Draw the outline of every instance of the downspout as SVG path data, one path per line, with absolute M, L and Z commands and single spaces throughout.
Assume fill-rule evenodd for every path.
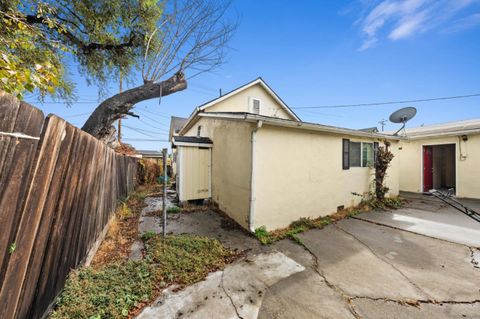
M 255 203 L 255 199 L 256 201 L 255 194 L 255 162 L 256 156 L 255 152 L 256 148 L 256 134 L 258 130 L 262 127 L 263 121 L 259 120 L 256 124 L 252 131 L 251 136 L 251 179 L 250 192 L 249 215 L 249 220 L 248 218 L 249 225 L 249 229 L 252 233 L 255 232 L 254 225 L 254 221 L 255 213 L 254 215 Z

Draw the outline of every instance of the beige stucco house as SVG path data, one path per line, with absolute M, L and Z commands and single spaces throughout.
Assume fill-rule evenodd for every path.
M 424 192 L 434 189 L 444 190 L 453 189 L 457 197 L 475 198 L 480 199 L 480 119 L 454 122 L 443 124 L 426 126 L 417 128 L 407 129 L 402 140 L 399 145 L 400 175 L 400 190 L 412 192 Z
M 285 227 L 302 216 L 314 218 L 334 213 L 339 209 L 357 205 L 362 198 L 351 193 L 366 193 L 371 189 L 373 177 L 373 161 L 375 149 L 386 140 L 390 140 L 392 152 L 397 155 L 399 148 L 399 138 L 382 134 L 303 122 L 263 80 L 259 78 L 195 109 L 173 143 L 178 150 L 179 192 L 180 200 L 186 200 L 209 197 L 218 204 L 221 209 L 247 230 L 253 231 L 263 225 L 269 230 Z M 387 182 L 391 196 L 399 193 L 399 161 L 396 155 L 388 172 Z

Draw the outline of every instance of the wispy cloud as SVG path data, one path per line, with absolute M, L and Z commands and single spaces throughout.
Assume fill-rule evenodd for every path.
M 359 26 L 363 37 L 363 43 L 359 50 L 365 50 L 375 46 L 383 37 L 393 41 L 407 38 L 417 34 L 431 30 L 453 20 L 454 24 L 451 28 L 450 32 L 454 32 L 458 30 L 475 26 L 480 24 L 480 15 L 474 14 L 468 17 L 459 17 L 465 9 L 475 3 L 479 3 L 480 0 L 393 0 L 369 1 L 361 0 L 363 16 L 353 24 Z

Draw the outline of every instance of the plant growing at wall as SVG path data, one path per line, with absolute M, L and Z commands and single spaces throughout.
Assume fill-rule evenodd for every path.
M 387 170 L 394 156 L 389 149 L 390 143 L 387 141 L 385 141 L 384 146 L 379 146 L 378 148 L 377 155 L 375 161 L 375 196 L 377 200 L 381 202 L 385 201 L 385 196 L 389 189 L 385 184 L 385 179 Z

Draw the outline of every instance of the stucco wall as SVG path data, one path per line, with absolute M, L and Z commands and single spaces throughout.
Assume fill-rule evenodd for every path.
M 458 197 L 476 198 L 480 198 L 480 134 L 468 136 L 468 141 L 464 142 L 458 137 L 428 138 L 419 140 L 401 141 L 402 150 L 399 152 L 400 156 L 400 191 L 422 192 L 422 163 L 423 159 L 422 154 L 422 145 L 435 145 L 452 143 L 456 145 L 456 192 Z
M 239 122 L 202 118 L 184 135 L 196 135 L 198 125 L 202 125 L 202 136 L 211 138 L 213 142 L 212 155 L 212 199 L 219 205 L 220 209 L 226 213 L 241 225 L 248 230 L 248 223 L 250 196 L 251 160 L 251 124 L 244 122 Z
M 250 104 L 251 98 L 260 99 L 261 103 L 260 111 L 260 115 L 289 119 L 293 119 L 277 102 L 268 92 L 266 92 L 260 84 L 256 84 L 232 96 L 225 100 L 219 102 L 212 106 L 205 109 L 205 112 L 252 112 Z
M 255 150 L 255 184 L 254 223 L 255 227 L 266 226 L 268 230 L 286 227 L 293 221 L 303 217 L 309 217 L 314 218 L 331 214 L 337 211 L 337 207 L 341 205 L 348 207 L 358 204 L 361 198 L 351 193 L 364 193 L 369 191 L 373 177 L 373 168 L 352 167 L 348 170 L 342 170 L 342 138 L 348 138 L 353 141 L 373 142 L 371 139 L 312 133 L 300 130 L 264 126 L 257 132 Z M 395 156 L 391 166 L 387 172 L 387 184 L 390 188 L 393 195 L 397 195 L 399 190 L 398 175 L 398 157 Z M 396 142 L 391 147 L 392 152 L 396 155 L 398 146 Z

